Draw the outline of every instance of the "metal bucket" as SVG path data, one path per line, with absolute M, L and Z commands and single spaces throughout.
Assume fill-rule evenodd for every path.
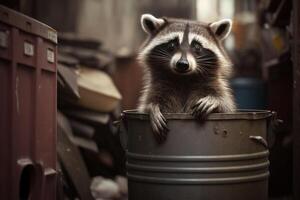
M 269 174 L 268 169 L 269 164 L 268 157 L 269 153 L 266 140 L 269 119 L 273 114 L 269 111 L 241 111 L 234 113 L 219 113 L 211 114 L 205 122 L 200 123 L 188 114 L 164 114 L 168 122 L 168 126 L 170 130 L 166 141 L 162 144 L 158 144 L 155 139 L 151 130 L 148 115 L 131 110 L 123 112 L 123 122 L 125 133 L 121 133 L 121 139 L 127 151 L 127 166 L 129 194 L 129 200 L 214 200 L 218 199 L 227 200 L 268 200 L 268 178 Z

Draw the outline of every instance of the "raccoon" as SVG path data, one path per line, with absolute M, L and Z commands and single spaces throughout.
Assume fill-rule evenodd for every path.
M 200 120 L 205 118 L 209 114 L 213 112 L 233 112 L 236 108 L 231 91 L 228 85 L 228 79 L 232 71 L 232 64 L 223 47 L 222 42 L 229 34 L 231 30 L 232 24 L 231 20 L 225 19 L 211 23 L 204 23 L 196 21 L 172 18 L 157 18 L 150 14 L 143 14 L 141 17 L 141 24 L 143 29 L 149 36 L 142 47 L 138 56 L 138 60 L 144 69 L 144 87 L 139 102 L 138 111 L 149 113 L 152 128 L 155 135 L 159 141 L 165 140 L 168 132 L 167 122 L 162 113 L 190 113 Z

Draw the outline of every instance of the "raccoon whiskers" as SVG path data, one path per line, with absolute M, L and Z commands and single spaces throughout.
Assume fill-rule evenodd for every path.
M 160 56 L 168 58 L 172 57 L 171 56 L 167 51 L 161 50 L 157 50 L 151 54 L 155 56 Z
M 164 60 L 169 60 L 170 59 L 169 56 L 158 54 L 153 54 L 149 57 L 152 58 L 156 58 Z
M 158 58 L 167 60 L 170 58 L 168 56 L 159 54 L 153 54 L 149 57 L 152 58 Z
M 214 58 L 212 56 L 202 55 L 198 56 L 195 57 L 201 59 L 206 58 Z
M 215 60 L 213 59 L 196 59 L 201 62 L 206 62 L 215 63 Z
M 169 61 L 169 59 L 167 57 L 158 55 L 151 55 L 153 56 L 149 57 L 150 59 L 155 61 L 164 62 L 168 63 Z M 157 60 L 158 59 L 160 60 Z
M 213 57 L 208 57 L 205 56 L 201 57 L 196 57 L 197 60 L 202 61 L 213 61 L 217 60 Z
M 148 58 L 148 61 L 154 64 L 155 65 L 167 65 L 169 64 L 169 60 L 165 57 L 156 56 L 152 56 Z
M 202 66 L 211 67 L 216 67 L 217 63 L 216 64 L 216 59 L 212 57 L 201 57 L 203 58 L 199 57 L 196 57 L 197 62 L 201 64 Z
M 206 68 L 199 66 L 201 67 L 197 67 L 196 70 L 198 72 L 203 75 L 208 75 L 209 74 L 207 69 L 204 69 Z
M 208 62 L 200 62 L 201 64 L 207 66 L 212 67 L 216 66 L 216 63 Z

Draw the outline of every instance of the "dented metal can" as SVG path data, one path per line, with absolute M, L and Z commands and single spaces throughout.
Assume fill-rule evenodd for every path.
M 129 200 L 163 200 L 167 199 L 174 200 L 188 200 L 211 199 L 234 200 L 242 199 L 247 200 L 268 200 L 268 179 L 269 173 L 268 169 L 269 165 L 268 156 L 267 132 L 272 113 L 269 111 L 249 110 L 239 111 L 235 113 L 216 113 L 212 114 L 203 122 L 198 121 L 188 114 L 164 114 L 170 130 L 166 141 L 162 144 L 158 144 L 153 135 L 150 125 L 148 115 L 131 110 L 123 112 L 123 122 L 125 133 L 121 134 L 124 145 L 126 149 L 127 159 L 127 168 L 129 196 Z

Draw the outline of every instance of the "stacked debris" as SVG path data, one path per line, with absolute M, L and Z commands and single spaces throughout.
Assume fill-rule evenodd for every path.
M 113 64 L 114 59 L 111 53 L 103 49 L 100 42 L 81 37 L 71 34 L 59 34 L 58 62 L 58 153 L 59 165 L 62 175 L 61 192 L 60 196 L 65 196 L 60 199 L 72 199 L 76 198 L 83 199 L 127 199 L 127 182 L 125 177 L 125 157 L 118 138 L 117 129 L 112 123 L 119 117 L 121 95 L 115 86 L 110 76 L 114 73 Z M 95 176 L 93 184 L 91 180 Z

